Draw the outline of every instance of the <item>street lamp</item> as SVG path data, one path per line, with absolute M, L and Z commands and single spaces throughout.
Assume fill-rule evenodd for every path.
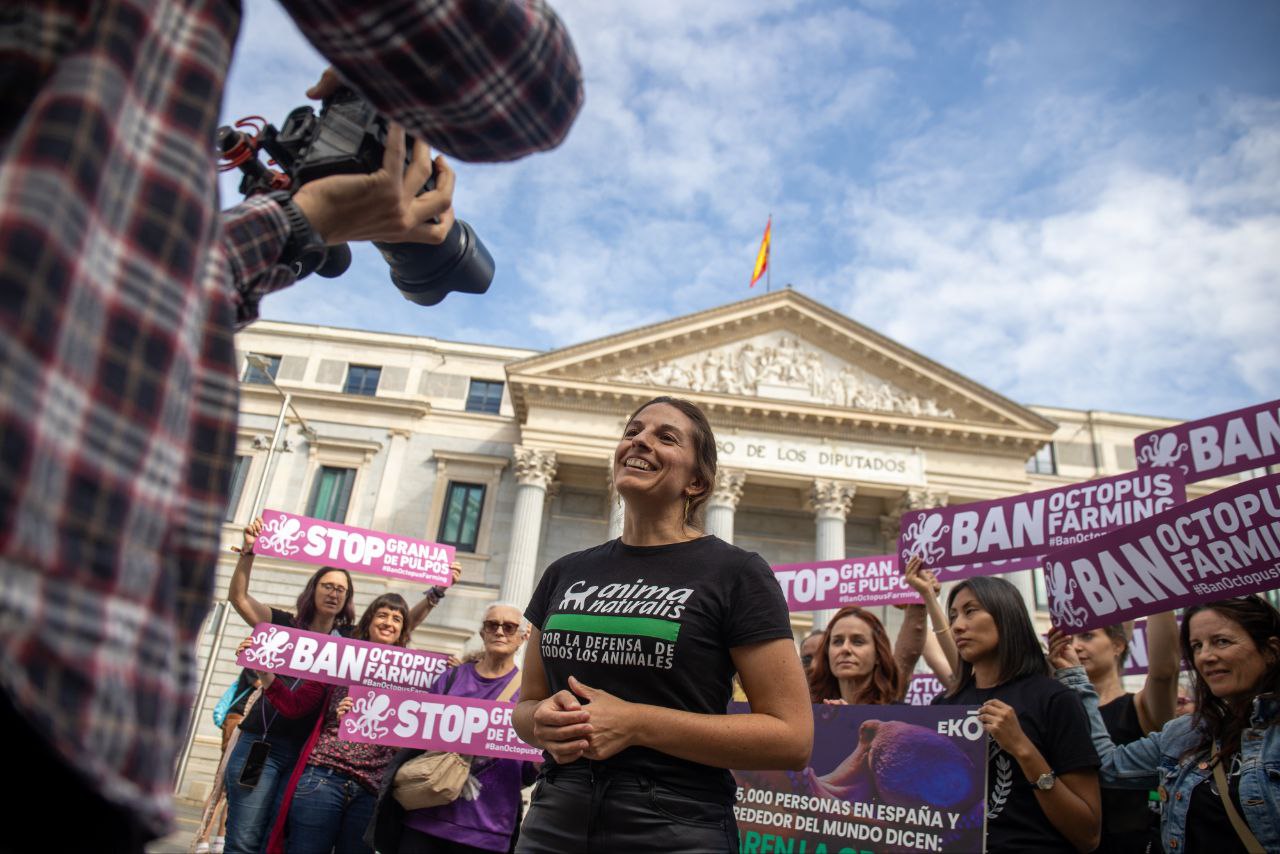
M 261 512 L 266 487 L 269 481 L 270 469 L 275 452 L 280 444 L 285 424 L 286 413 L 291 410 L 298 421 L 305 436 L 311 441 L 315 441 L 317 435 L 293 405 L 291 393 L 280 388 L 271 375 L 269 363 L 258 354 L 248 354 L 247 359 L 248 363 L 259 372 L 283 399 L 267 452 L 262 472 L 251 508 L 250 518 L 256 518 Z M 286 453 L 289 449 L 286 441 L 280 450 Z

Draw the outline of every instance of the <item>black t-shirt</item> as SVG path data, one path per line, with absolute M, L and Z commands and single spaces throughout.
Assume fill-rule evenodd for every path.
M 551 693 L 568 688 L 568 676 L 629 701 L 706 714 L 724 714 L 731 697 L 731 681 L 735 671 L 729 649 L 792 635 L 786 602 L 770 568 L 759 555 L 739 549 L 711 535 L 686 542 L 648 547 L 627 546 L 620 539 L 558 559 L 545 571 L 525 614 L 541 632 L 541 657 Z M 611 770 L 643 774 L 700 797 L 731 805 L 735 789 L 729 771 L 669 756 L 649 748 L 632 747 L 604 762 Z
M 239 726 L 240 730 L 248 734 L 260 735 L 265 732 L 270 736 L 287 737 L 293 739 L 305 739 L 314 726 L 316 714 L 308 715 L 302 718 L 292 719 L 279 714 L 264 693 L 258 700 Z M 294 614 L 272 607 L 270 623 L 296 629 L 296 619 Z M 349 638 L 356 629 L 352 626 L 339 626 L 332 632 Z M 289 684 L 295 684 L 298 680 L 282 676 Z
M 1019 678 L 993 688 L 978 689 L 972 680 L 953 697 L 938 695 L 932 704 L 978 706 L 992 699 L 1000 700 L 1015 709 L 1022 730 L 1056 774 L 1100 766 L 1099 760 L 1091 740 L 1089 724 L 1082 702 L 1074 691 L 1045 675 L 1033 675 Z M 1076 852 L 1074 846 L 1054 828 L 1036 800 L 1034 783 L 1028 780 L 1016 760 L 991 740 L 988 748 L 987 851 L 991 854 L 998 852 Z
M 1246 849 L 1230 820 L 1221 799 L 1216 781 L 1212 775 L 1193 788 L 1186 820 L 1185 850 L 1189 852 L 1211 851 L 1215 854 L 1246 854 Z M 1239 793 L 1241 758 L 1237 751 L 1226 767 L 1230 799 L 1237 813 L 1242 815 Z
M 1151 808 L 1151 804 L 1160 802 L 1151 791 L 1103 787 L 1101 793 L 1103 826 L 1101 842 L 1095 854 L 1131 854 L 1129 852 L 1160 851 L 1158 827 L 1160 814 Z M 1112 742 L 1124 746 L 1145 736 L 1138 717 L 1134 693 L 1126 693 L 1098 708 Z

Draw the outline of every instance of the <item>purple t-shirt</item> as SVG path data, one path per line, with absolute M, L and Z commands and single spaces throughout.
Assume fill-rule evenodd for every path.
M 484 850 L 504 852 L 508 850 L 518 815 L 523 763 L 518 760 L 475 757 L 473 761 L 473 774 L 482 787 L 480 795 L 473 802 L 460 798 L 451 804 L 409 811 L 405 814 L 404 825 L 426 834 Z M 453 671 L 447 670 L 438 677 L 431 689 L 432 693 L 495 700 L 518 671 L 514 669 L 505 676 L 491 679 L 482 677 L 476 672 L 474 663 L 465 663 L 458 667 L 447 692 L 443 689 Z M 519 701 L 518 689 L 510 701 Z

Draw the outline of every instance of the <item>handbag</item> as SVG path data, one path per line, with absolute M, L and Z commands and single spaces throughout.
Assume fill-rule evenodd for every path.
M 439 806 L 453 802 L 461 795 L 471 775 L 473 757 L 454 752 L 431 750 L 405 763 L 396 772 L 391 792 L 398 803 L 406 810 L 411 810 Z M 496 699 L 500 702 L 508 701 L 519 688 L 522 675 L 519 670 Z M 457 672 L 455 668 L 446 681 L 443 693 L 448 694 Z
M 1213 776 L 1228 818 L 1241 842 L 1249 854 L 1265 854 L 1263 847 L 1236 809 L 1230 797 L 1228 784 L 1222 762 L 1215 760 Z
M 215 706 L 212 713 L 213 721 L 216 727 L 221 728 L 225 721 L 229 711 L 254 689 L 251 687 L 237 694 L 234 692 L 239 682 L 229 685 Z

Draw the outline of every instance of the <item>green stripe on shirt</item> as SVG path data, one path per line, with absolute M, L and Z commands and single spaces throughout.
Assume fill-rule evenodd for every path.
M 549 617 L 543 631 L 554 630 L 577 631 L 591 633 L 649 637 L 674 643 L 679 633 L 680 623 L 655 618 L 586 614 L 559 613 Z

